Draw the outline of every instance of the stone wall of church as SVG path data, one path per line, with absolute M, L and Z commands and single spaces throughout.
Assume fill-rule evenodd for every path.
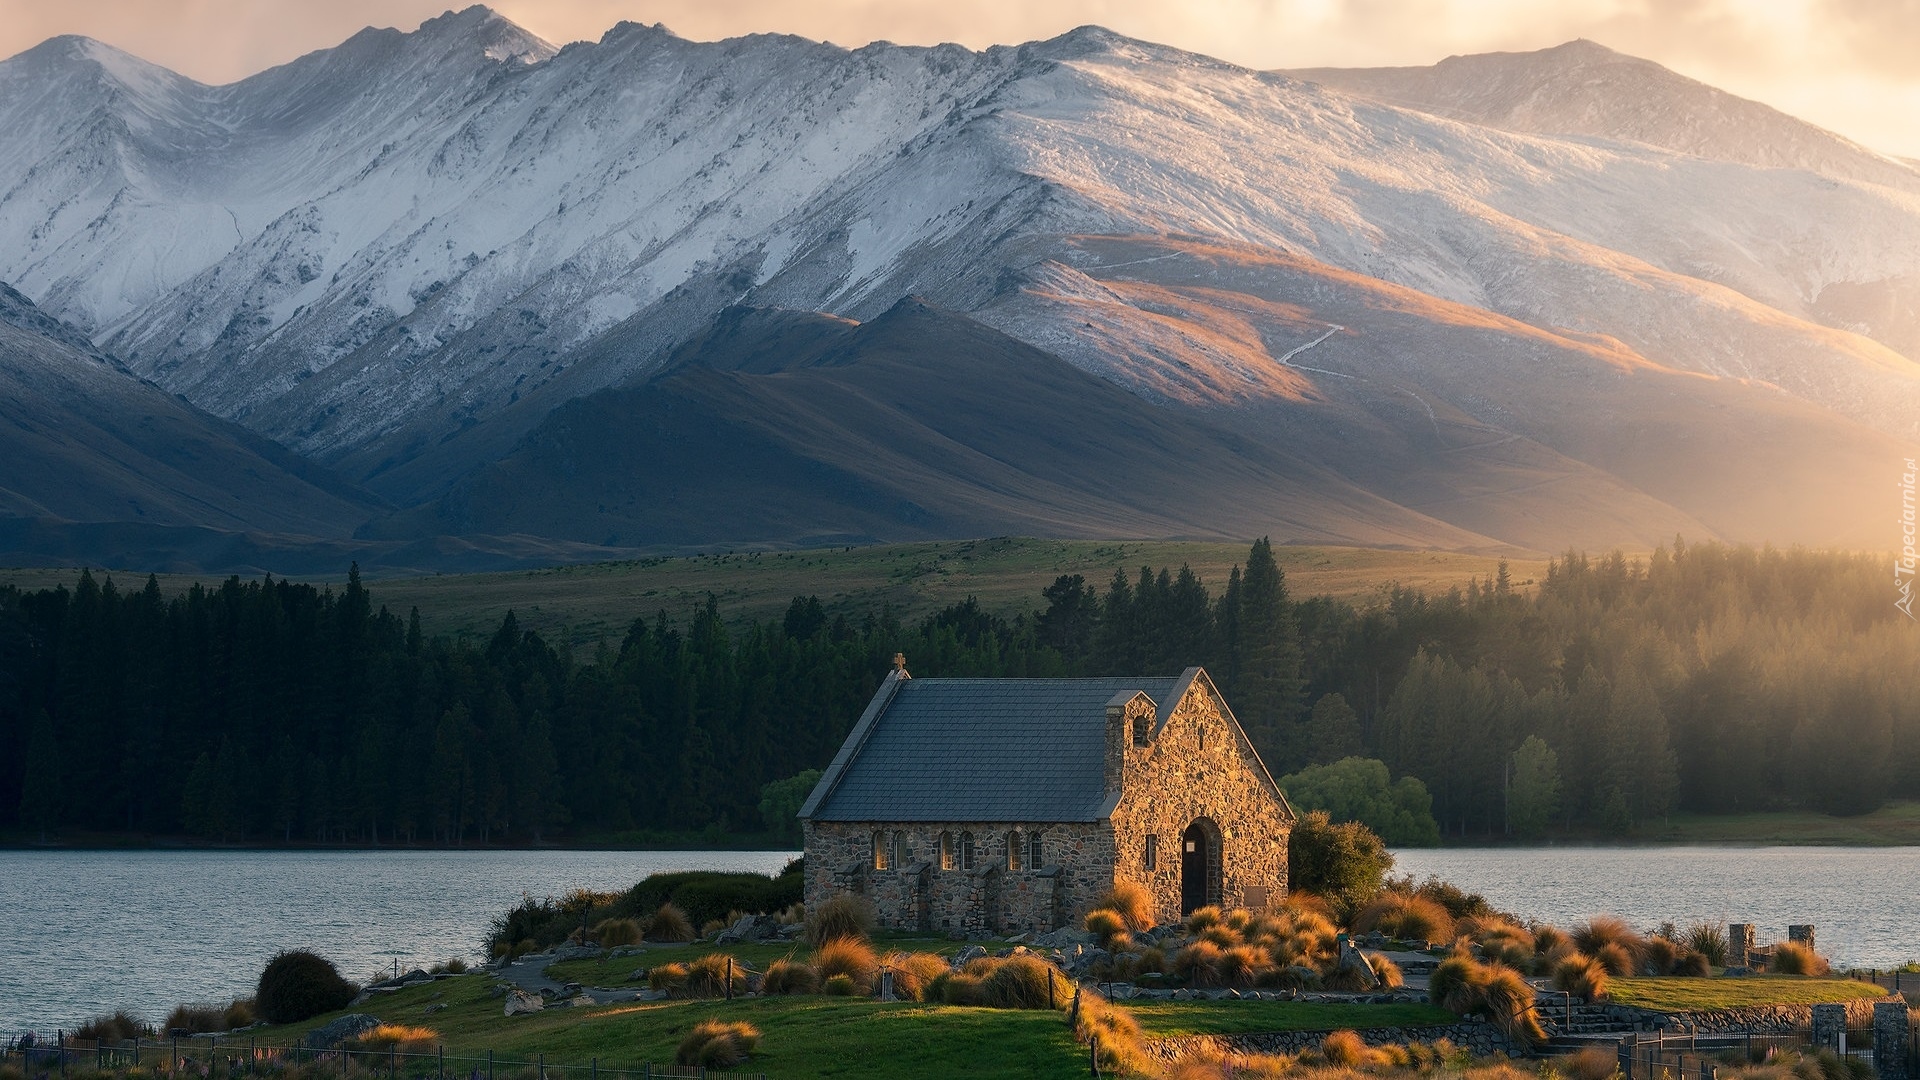
M 1111 829 L 1103 822 L 1053 823 L 973 822 L 852 823 L 804 821 L 805 900 L 810 909 L 840 893 L 853 892 L 868 898 L 880 927 L 954 937 L 1006 936 L 1018 933 L 1038 933 L 1081 922 L 1097 898 L 1111 887 L 1114 847 Z M 1030 866 L 1032 836 L 1037 830 L 1041 841 L 1041 864 Z M 965 866 L 962 840 L 970 834 L 974 844 L 972 867 Z M 1017 862 L 1009 860 L 1010 838 L 1016 838 L 1021 853 Z M 875 858 L 876 839 L 884 857 Z
M 1211 842 L 1205 900 L 1227 908 L 1277 905 L 1286 895 L 1288 840 L 1291 826 L 1283 806 L 1268 785 L 1258 759 L 1202 679 L 1196 680 L 1147 747 L 1133 746 L 1133 716 L 1110 716 L 1108 731 L 1109 759 L 1121 755 L 1123 797 L 1112 818 L 1117 878 L 1147 885 L 1155 897 L 1160 923 L 1176 920 L 1182 912 L 1182 834 L 1197 821 Z M 1156 851 L 1150 867 L 1147 852 L 1149 836 Z

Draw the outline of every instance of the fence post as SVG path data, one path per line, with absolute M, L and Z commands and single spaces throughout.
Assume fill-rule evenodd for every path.
M 1626 1080 L 1634 1080 L 1635 1037 L 1631 1033 L 1621 1039 L 1617 1047 L 1619 1070 Z
M 490 1047 L 487 1052 L 487 1072 L 488 1080 L 494 1080 L 494 1058 L 493 1051 Z
M 1875 1070 L 1878 1080 L 1908 1080 L 1908 1042 L 1911 1020 L 1907 1003 L 1903 999 L 1892 1002 L 1878 1002 L 1873 1007 L 1873 1053 Z
M 444 1055 L 444 1044 L 442 1043 L 438 1048 L 437 1073 L 439 1080 L 445 1080 Z
M 1099 1076 L 1098 1053 L 1099 1038 L 1097 1033 L 1090 1036 L 1089 1051 L 1089 1057 L 1090 1075 L 1097 1080 Z
M 397 1076 L 397 1043 L 390 1047 L 390 1080 L 394 1080 Z

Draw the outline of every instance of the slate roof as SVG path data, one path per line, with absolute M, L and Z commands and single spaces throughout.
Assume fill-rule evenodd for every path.
M 1101 820 L 1111 810 L 1104 780 L 1105 705 L 1119 693 L 1144 692 L 1157 704 L 1163 724 L 1184 678 L 1022 679 L 899 679 L 889 678 L 799 815 L 819 821 L 915 821 L 1052 822 Z

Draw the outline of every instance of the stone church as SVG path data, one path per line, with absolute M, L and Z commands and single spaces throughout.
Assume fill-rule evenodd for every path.
M 953 935 L 1002 935 L 1079 925 L 1094 903 L 1120 880 L 1148 886 L 1163 924 L 1207 904 L 1258 909 L 1278 902 L 1286 892 L 1288 839 L 1295 815 L 1206 672 L 1196 666 L 1173 678 L 1025 679 L 912 679 L 899 659 L 801 809 L 808 906 L 849 891 L 869 898 L 883 927 Z

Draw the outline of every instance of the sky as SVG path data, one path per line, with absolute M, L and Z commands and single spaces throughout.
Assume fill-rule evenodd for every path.
M 1086 23 L 1259 68 L 1430 64 L 1450 54 L 1543 48 L 1582 36 L 1809 120 L 1882 151 L 1920 159 L 1920 0 L 905 0 L 495 0 L 494 10 L 554 44 L 594 39 L 619 20 L 663 23 L 686 38 L 709 40 L 753 32 L 789 32 L 853 47 L 877 39 L 917 45 L 953 41 L 973 47 L 1045 38 Z M 449 6 L 446 0 L 0 0 L 0 56 L 9 56 L 56 34 L 83 33 L 208 83 L 225 83 L 342 40 L 366 24 L 410 29 Z

